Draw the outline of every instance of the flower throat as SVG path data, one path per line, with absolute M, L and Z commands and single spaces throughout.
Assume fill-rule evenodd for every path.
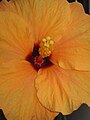
M 34 47 L 33 52 L 26 57 L 26 60 L 30 62 L 36 70 L 39 70 L 41 68 L 47 67 L 52 65 L 52 63 L 49 59 L 51 54 L 53 50 L 53 46 L 54 42 L 49 36 L 47 37 L 42 39 L 42 40 L 39 45 L 34 45 Z

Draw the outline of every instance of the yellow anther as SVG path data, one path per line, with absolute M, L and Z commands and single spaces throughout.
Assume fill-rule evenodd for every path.
M 51 46 L 48 44 L 45 46 L 48 48 Z
M 45 43 L 44 46 L 47 47 L 47 43 Z
M 44 38 L 41 40 L 44 42 L 46 42 L 46 39 Z
M 47 38 L 43 38 L 40 44 L 39 53 L 41 57 L 42 55 L 42 59 L 43 58 L 50 56 L 52 52 L 53 48 L 54 41 L 52 40 L 50 36 L 45 37 Z
M 46 37 L 47 40 L 51 40 L 51 37 L 49 36 Z
M 54 43 L 54 41 L 52 40 L 50 40 L 50 44 L 53 45 Z

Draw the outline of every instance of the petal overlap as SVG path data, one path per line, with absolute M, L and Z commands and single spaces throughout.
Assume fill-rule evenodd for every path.
M 90 107 L 90 96 L 89 98 L 90 90 L 90 72 L 84 71 L 69 70 L 65 70 L 57 66 L 54 65 L 49 68 L 40 70 L 38 74 L 38 76 L 35 83 L 36 83 L 37 95 L 40 101 L 44 106 L 52 111 L 55 111 L 60 112 L 64 114 L 69 114 L 73 111 L 77 109 L 82 103 L 87 103 Z
M 34 40 L 32 36 L 31 29 L 32 28 L 28 27 L 28 23 L 22 18 L 17 14 L 12 12 L 4 11 L 0 11 L 0 21 L 0 109 L 2 109 L 4 111 L 5 115 L 8 120 L 32 120 L 38 120 L 42 119 L 49 120 L 53 120 L 53 119 L 57 114 L 58 113 L 51 112 L 41 105 L 41 104 L 38 99 L 36 94 L 36 90 L 34 85 L 34 81 L 37 75 L 37 71 L 33 68 L 31 64 L 25 60 L 28 54 L 33 52 L 34 42 Z
M 13 60 L 11 63 L 11 61 L 2 65 L 0 68 L 0 108 L 4 111 L 5 115 L 8 120 L 27 120 L 41 120 L 39 119 L 46 120 L 53 120 L 53 119 L 56 115 L 57 114 L 49 111 L 41 105 L 36 95 L 36 89 L 35 91 L 34 81 L 37 75 L 37 73 L 33 68 L 31 64 L 25 61 L 19 61 Z
M 24 18 L 25 20 L 29 22 L 30 26 L 34 26 L 33 27 L 34 36 L 37 43 L 39 41 L 44 37 L 45 37 L 49 35 L 50 36 L 56 41 L 58 41 L 61 37 L 63 33 L 66 29 L 67 25 L 71 22 L 70 19 L 71 16 L 69 3 L 65 0 L 14 0 L 10 2 L 10 4 L 8 4 L 8 3 L 3 1 L 2 4 L 3 4 L 1 8 L 1 10 L 5 10 L 14 12 L 18 14 Z
M 90 16 L 85 13 L 81 4 L 79 3 L 69 3 L 65 0 L 12 0 L 8 3 L 6 0 L 2 0 L 0 4 L 0 64 L 0 107 L 4 112 L 8 120 L 53 120 L 59 111 L 60 112 L 66 115 L 71 113 L 79 107 L 83 103 L 87 103 L 90 107 L 90 96 L 89 98 L 90 92 Z M 53 42 L 52 50 L 50 56 L 46 58 L 54 64 L 52 64 L 43 68 L 41 67 L 37 72 L 34 65 L 39 64 L 38 62 L 42 56 L 39 57 L 38 48 L 34 49 L 35 47 L 39 47 L 40 43 L 43 38 L 50 38 Z M 30 58 L 27 60 L 27 56 Z
M 74 3 L 70 4 L 71 8 L 72 22 L 68 27 L 66 31 L 63 34 L 62 38 L 55 44 L 53 53 L 52 54 L 51 59 L 54 63 L 59 65 L 61 67 L 66 69 L 70 69 L 85 70 L 90 70 L 90 16 L 84 13 L 84 11 L 82 7 L 79 3 Z
M 17 15 L 13 13 L 4 11 L 0 11 L 0 19 L 1 17 L 0 22 L 0 62 L 1 60 L 1 59 L 7 61 L 11 59 L 25 59 L 26 55 L 33 51 L 34 41 L 33 37 L 32 39 L 31 29 L 27 27 L 29 26 L 28 25 L 27 23 L 24 19 Z

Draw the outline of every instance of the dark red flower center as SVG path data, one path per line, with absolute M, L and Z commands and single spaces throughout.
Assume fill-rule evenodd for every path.
M 31 63 L 36 70 L 40 70 L 38 69 L 48 67 L 52 65 L 52 63 L 49 59 L 49 57 L 42 58 L 39 53 L 39 46 L 37 45 L 35 45 L 32 53 L 27 56 L 26 59 L 27 61 Z

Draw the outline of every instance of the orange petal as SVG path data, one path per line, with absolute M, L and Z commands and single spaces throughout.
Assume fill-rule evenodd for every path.
M 30 52 L 32 52 L 34 43 L 34 39 L 33 41 L 32 36 L 30 28 L 29 29 L 28 25 L 24 19 L 23 19 L 19 16 L 15 14 L 10 12 L 3 11 L 1 12 L 0 13 L 0 58 L 5 59 L 3 60 L 7 61 L 14 58 L 16 59 L 16 58 L 20 59 L 21 58 L 25 58 L 26 55 Z
M 65 0 L 44 0 L 46 1 L 42 0 L 13 0 L 13 1 L 9 3 L 11 4 L 6 4 L 2 5 L 4 10 L 6 9 L 6 10 L 15 12 L 20 15 L 31 24 L 32 27 L 33 25 L 34 36 L 36 41 L 40 40 L 44 37 L 48 36 L 48 35 L 52 37 L 55 41 L 61 38 L 62 33 L 65 31 L 66 27 L 70 21 L 70 8 L 69 3 Z
M 0 3 L 0 11 L 6 11 L 13 12 L 20 15 L 20 16 L 24 16 L 22 17 L 26 19 L 24 20 L 28 20 L 28 23 L 30 19 L 28 18 L 31 18 L 32 13 L 31 15 L 31 9 L 33 6 L 34 0 L 10 0 L 9 2 L 6 0 L 2 0 Z
M 57 64 L 61 65 L 59 66 L 66 69 L 70 69 L 73 68 L 71 69 L 84 70 L 90 70 L 90 16 L 84 13 L 84 11 L 81 4 L 77 3 L 72 3 L 71 5 L 70 3 L 72 18 L 72 22 L 68 27 L 65 33 L 63 33 L 63 36 L 60 41 L 56 43 L 55 47 L 54 45 L 54 50 L 52 54 L 52 58 L 51 56 L 52 61 L 56 64 Z
M 47 109 L 42 106 L 38 100 L 36 95 L 36 91 L 34 85 L 34 81 L 36 77 L 37 73 L 29 63 L 25 61 L 17 61 L 13 60 L 12 62 L 8 62 L 8 64 L 6 64 L 6 63 L 1 66 L 0 67 L 0 109 L 4 109 L 3 110 L 7 119 L 8 120 L 41 120 L 53 120 L 53 119 L 56 115 L 56 113 L 48 111 Z
M 55 111 L 60 112 L 64 114 L 69 114 L 78 108 L 82 103 L 87 103 L 90 107 L 90 72 L 77 71 L 73 70 L 65 70 L 61 68 L 54 65 L 48 68 L 43 69 L 39 71 L 38 76 L 35 83 L 36 83 L 37 95 L 41 103 L 47 108 L 52 111 Z
M 9 2 L 6 0 L 1 0 L 0 3 L 0 11 L 7 10 L 5 9 L 9 8 Z M 10 2 L 11 2 L 11 1 L 10 0 Z
M 70 21 L 70 8 L 68 2 L 65 0 L 44 0 L 46 1 L 42 0 L 36 0 L 34 4 L 35 4 L 34 14 L 35 24 L 34 23 L 35 27 L 35 31 L 34 29 L 35 32 L 36 40 L 40 40 L 44 37 L 49 36 L 55 41 L 59 39 L 61 36 L 61 35 L 66 28 L 67 25 Z

